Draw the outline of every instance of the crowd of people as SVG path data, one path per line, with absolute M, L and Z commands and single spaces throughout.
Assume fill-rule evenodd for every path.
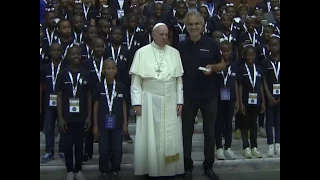
M 65 162 L 67 171 L 67 180 L 84 180 L 85 176 L 82 172 L 82 164 L 92 159 L 94 142 L 99 141 L 99 169 L 101 173 L 100 180 L 111 178 L 119 179 L 123 142 L 133 143 L 128 131 L 128 124 L 131 109 L 135 115 L 136 130 L 134 148 L 134 166 L 136 175 L 147 175 L 153 177 L 161 177 L 181 175 L 186 180 L 192 180 L 193 161 L 191 157 L 194 126 L 199 109 L 203 117 L 204 149 L 205 159 L 203 165 L 206 176 L 212 180 L 219 180 L 212 168 L 215 158 L 221 160 L 233 160 L 237 158 L 232 149 L 233 118 L 235 120 L 235 138 L 242 138 L 243 154 L 245 158 L 262 158 L 262 153 L 258 150 L 257 137 L 258 132 L 267 138 L 268 149 L 264 150 L 269 157 L 280 156 L 280 0 L 263 0 L 250 8 L 246 0 L 240 0 L 239 7 L 227 0 L 166 0 L 162 1 L 144 0 L 40 0 L 40 132 L 45 134 L 45 154 L 40 163 L 47 163 L 54 160 L 55 134 L 56 121 L 59 126 L 59 158 Z

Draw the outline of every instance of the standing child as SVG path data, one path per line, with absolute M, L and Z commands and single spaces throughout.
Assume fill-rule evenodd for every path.
M 252 158 L 253 156 L 257 158 L 263 157 L 257 148 L 257 119 L 259 112 L 262 113 L 265 111 L 265 104 L 263 88 L 262 83 L 263 78 L 261 69 L 255 64 L 256 52 L 255 48 L 251 44 L 244 47 L 243 52 L 243 56 L 245 63 L 240 66 L 239 73 L 239 86 L 240 108 L 242 115 L 240 128 L 241 130 L 241 135 L 243 144 L 244 154 L 245 158 Z M 250 130 L 250 146 L 248 140 L 248 130 Z
M 92 93 L 95 86 L 95 85 L 103 79 L 102 74 L 102 67 L 105 53 L 105 49 L 106 47 L 103 40 L 99 38 L 95 38 L 93 41 L 93 56 L 90 58 L 83 61 L 82 65 L 83 69 L 87 70 L 89 73 L 89 79 L 91 85 L 93 85 L 89 87 Z M 83 158 L 83 161 L 86 162 L 92 159 L 93 151 L 94 135 L 93 137 L 92 129 L 89 129 L 85 137 L 85 150 Z
M 199 10 L 198 10 L 201 15 L 204 19 L 204 21 L 203 34 L 204 34 L 210 37 L 211 35 L 212 30 L 213 28 L 211 22 L 212 21 L 209 21 L 210 16 L 209 11 L 209 9 L 207 5 L 203 5 L 199 7 Z
M 57 34 L 56 28 L 56 24 L 54 20 L 56 17 L 55 13 L 52 11 L 48 11 L 50 12 L 46 12 L 45 17 L 45 24 L 43 26 L 45 34 L 45 35 L 44 39 L 47 46 L 51 46 L 51 45 L 57 38 L 58 32 Z
M 264 28 L 264 25 L 267 25 L 262 23 L 263 21 L 262 22 L 263 14 L 263 10 L 257 7 L 256 7 L 253 12 L 253 14 L 255 17 L 256 25 L 255 27 L 259 35 L 262 36 Z
M 260 40 L 261 44 L 257 47 L 257 56 L 256 61 L 258 65 L 261 65 L 263 61 L 263 60 L 267 59 L 270 55 L 270 51 L 269 44 L 270 37 L 274 32 L 274 25 L 272 24 L 268 24 L 264 26 L 263 25 L 263 30 L 262 35 Z M 261 113 L 258 117 L 258 122 L 259 132 L 260 136 L 266 138 L 267 136 L 265 128 L 265 113 Z
M 65 133 L 65 141 L 64 145 L 65 151 L 65 162 L 68 174 L 67 176 L 67 180 L 74 180 L 75 177 L 78 180 L 84 180 L 86 179 L 81 171 L 82 169 L 83 148 L 85 133 L 91 126 L 91 111 L 92 107 L 91 102 L 90 82 L 88 80 L 88 72 L 81 68 L 81 48 L 75 45 L 68 50 L 68 58 L 70 61 L 69 67 L 61 71 L 58 78 L 56 87 L 57 97 L 57 106 L 60 130 Z M 74 167 L 73 159 L 75 155 L 75 165 Z
M 170 20 L 170 15 L 165 14 L 164 10 L 164 6 L 163 3 L 157 2 L 154 5 L 153 16 L 151 16 L 157 19 L 157 21 L 167 24 L 169 24 L 169 22 L 171 19 Z
M 82 7 L 83 11 L 86 24 L 89 24 L 90 20 L 90 16 L 94 10 L 95 8 L 92 4 L 92 0 L 82 0 L 83 4 L 82 2 Z
M 127 29 L 125 31 L 125 36 L 123 44 L 126 45 L 132 56 L 133 57 L 135 53 L 141 46 L 143 38 L 143 36 L 142 32 L 138 31 L 138 16 L 134 14 L 129 14 L 131 15 L 127 17 L 128 23 Z
M 122 45 L 121 44 L 123 37 L 123 33 L 119 27 L 113 27 L 111 31 L 111 43 L 109 47 L 107 49 L 107 53 L 108 57 L 110 57 L 115 61 L 117 68 L 117 73 L 116 77 L 117 81 L 118 81 L 125 85 L 127 89 L 125 89 L 129 97 L 130 95 L 130 85 L 129 70 L 132 63 L 132 59 L 128 59 L 128 56 L 129 52 L 126 46 Z M 123 140 L 128 143 L 133 143 L 133 141 L 128 133 L 129 132 L 124 132 L 123 135 Z M 127 114 L 127 119 L 129 119 L 130 115 L 130 107 L 131 103 L 129 98 L 127 99 L 126 100 L 126 104 L 127 110 L 126 108 Z
M 123 84 L 115 80 L 115 75 L 117 74 L 117 70 L 116 63 L 110 59 L 106 59 L 103 64 L 103 70 L 105 77 L 105 79 L 97 84 L 94 90 L 93 97 L 94 105 L 94 109 L 93 113 L 94 117 L 94 133 L 97 137 L 99 134 L 99 169 L 102 174 L 101 175 L 100 179 L 108 179 L 108 176 L 113 176 L 112 179 L 118 179 L 118 175 L 120 168 L 122 157 L 122 133 L 128 131 L 127 127 L 127 123 L 126 98 L 126 89 Z M 111 163 L 108 160 L 111 159 Z M 110 154 L 112 154 L 110 158 Z
M 112 15 L 111 10 L 109 7 L 102 6 L 104 7 L 100 7 L 99 11 L 97 11 L 93 13 L 92 14 L 90 18 L 91 18 L 90 23 L 92 25 L 96 25 L 100 19 L 104 19 L 108 21 L 111 24 L 115 25 L 115 19 Z
M 212 38 L 219 44 L 222 38 L 223 41 L 224 40 L 222 32 L 220 30 L 216 30 L 212 32 Z
M 249 16 L 246 18 L 246 22 L 243 24 L 244 32 L 239 36 L 238 41 L 239 44 L 245 42 L 245 41 L 249 41 L 254 47 L 257 47 L 260 43 L 260 35 L 256 29 L 255 26 L 256 21 L 254 16 Z
M 72 34 L 72 30 L 70 21 L 65 19 L 63 19 L 59 21 L 58 26 L 59 38 L 58 36 L 57 42 L 62 45 L 63 51 L 62 58 L 64 59 L 66 56 L 68 48 L 72 47 L 74 42 L 74 38 Z
M 275 10 L 275 22 L 276 34 L 280 36 L 280 8 L 276 7 Z
M 232 23 L 231 22 L 231 26 L 230 30 L 233 31 L 235 31 L 238 37 L 240 32 L 241 23 L 236 21 L 237 20 L 236 17 L 236 7 L 235 9 L 234 4 L 230 3 L 229 3 L 227 4 L 226 5 L 226 14 L 229 15 L 230 18 Z
M 267 155 L 271 157 L 275 154 L 280 156 L 280 37 L 277 35 L 272 35 L 270 39 L 269 43 L 271 54 L 268 58 L 263 61 L 262 65 L 264 69 L 265 74 L 264 83 L 264 87 L 266 94 L 267 99 L 266 116 L 267 144 L 269 145 Z M 274 146 L 273 133 L 273 128 L 274 126 L 275 142 Z
M 71 9 L 70 6 L 72 5 L 72 1 L 71 3 L 69 2 L 67 1 L 69 0 L 57 0 L 58 4 L 57 11 L 58 18 L 61 20 L 62 19 L 67 19 L 69 18 L 71 13 Z
M 111 30 L 110 25 L 110 23 L 104 19 L 100 19 L 98 22 L 98 38 L 100 38 L 104 41 L 105 45 L 109 45 L 110 41 L 109 43 L 109 38 L 110 28 Z
M 169 41 L 172 47 L 176 48 L 178 43 L 185 40 L 187 35 L 187 31 L 184 24 L 183 20 L 188 10 L 187 7 L 186 3 L 183 1 L 178 1 L 176 4 L 176 11 L 175 18 L 170 22 L 169 27 Z
M 232 19 L 227 14 L 223 14 L 219 17 L 221 17 L 221 23 L 222 27 L 221 31 L 223 36 L 223 39 L 227 40 L 228 42 L 232 43 L 232 60 L 234 60 L 238 59 L 239 55 L 237 45 L 238 31 L 234 28 L 232 28 Z
M 150 18 L 146 20 L 146 22 L 144 26 L 144 32 L 143 37 L 144 35 L 142 46 L 149 44 L 153 41 L 152 34 L 152 30 L 156 23 L 157 25 L 158 21 L 153 17 L 150 17 Z
M 236 159 L 235 153 L 231 150 L 232 136 L 232 121 L 234 113 L 238 113 L 239 107 L 238 84 L 236 78 L 237 71 L 237 67 L 236 63 L 232 59 L 232 44 L 228 41 L 225 40 L 220 43 L 220 47 L 222 54 L 224 60 L 227 65 L 225 70 L 221 71 L 218 76 L 218 79 L 220 90 L 218 93 L 219 97 L 218 102 L 218 106 L 216 124 L 216 143 L 217 151 L 216 156 L 218 160 L 223 160 L 226 158 L 231 160 Z M 223 149 L 221 134 L 223 134 L 225 138 L 224 148 Z
M 79 45 L 81 45 L 83 42 L 83 38 L 84 22 L 84 18 L 80 15 L 76 15 L 72 17 L 72 23 L 74 39 L 75 40 L 73 41 Z
M 45 65 L 49 63 L 48 58 L 49 60 L 49 55 L 48 50 L 49 52 L 49 46 L 45 40 L 44 39 L 45 35 L 44 33 L 44 29 L 40 23 L 40 68 Z
M 82 54 L 82 61 L 83 61 L 92 57 L 93 51 L 93 40 L 97 37 L 97 33 L 98 31 L 96 26 L 95 26 L 90 25 L 85 28 L 84 29 L 84 42 L 85 43 L 81 44 Z
M 57 43 L 53 43 L 50 48 L 51 63 L 43 67 L 42 74 L 42 87 L 45 87 L 44 101 L 45 103 L 45 111 L 46 113 L 45 118 L 44 129 L 46 141 L 45 142 L 46 147 L 45 150 L 46 154 L 42 157 L 41 163 L 47 163 L 54 159 L 55 136 L 55 132 L 56 122 L 58 120 L 57 107 L 57 96 L 55 88 L 56 87 L 57 79 L 59 72 L 63 70 L 66 66 L 66 61 L 62 61 L 62 46 Z M 64 134 L 60 132 L 59 147 L 59 151 L 58 149 L 59 155 L 61 160 L 64 160 L 63 138 Z

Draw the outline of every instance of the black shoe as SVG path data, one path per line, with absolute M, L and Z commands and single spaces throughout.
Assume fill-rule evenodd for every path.
M 112 175 L 112 180 L 120 180 L 120 178 L 117 172 L 113 172 Z
M 109 178 L 108 174 L 104 173 L 100 175 L 99 180 L 108 180 Z
M 211 180 L 219 180 L 219 178 L 212 169 L 209 169 L 205 170 L 205 174 L 204 172 L 205 176 L 206 176 Z
M 185 180 L 193 180 L 192 175 L 190 171 L 184 171 L 186 172 L 182 175 L 182 179 Z
M 125 134 L 127 135 L 123 135 L 123 141 L 129 143 L 133 143 L 133 141 L 129 134 Z
M 83 157 L 83 162 L 87 162 L 92 159 L 92 156 L 87 155 L 89 154 L 84 154 Z

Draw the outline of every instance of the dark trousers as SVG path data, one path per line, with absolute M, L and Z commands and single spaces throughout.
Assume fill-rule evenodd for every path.
M 129 98 L 127 101 L 126 99 L 126 106 L 127 120 L 128 121 L 127 126 L 129 125 L 130 115 L 130 111 L 131 103 Z M 129 93 L 130 95 L 130 90 Z
M 204 169 L 211 169 L 213 165 L 215 156 L 215 125 L 217 109 L 217 101 L 216 97 L 212 99 L 185 99 L 184 103 L 184 107 L 182 113 L 182 127 L 183 137 L 184 159 L 184 165 L 186 171 L 193 171 L 193 162 L 191 157 L 192 147 L 192 139 L 194 128 L 195 118 L 199 109 L 201 111 L 203 118 L 204 143 L 204 152 L 205 160 L 203 164 Z
M 114 172 L 119 172 L 122 158 L 122 128 L 120 129 L 115 129 L 111 130 L 103 129 L 99 131 L 99 170 L 103 173 L 108 173 L 108 175 L 111 171 Z M 111 159 L 111 168 L 109 167 L 110 161 L 110 158 Z M 108 157 L 111 155 L 111 157 L 112 158 Z
M 48 107 L 46 110 L 44 126 L 44 130 L 46 142 L 46 147 L 45 149 L 46 153 L 53 153 L 54 155 L 55 137 L 55 133 L 56 121 L 58 120 L 57 109 L 56 107 Z M 58 152 L 64 152 L 64 133 L 60 133 L 59 145 L 59 149 Z
M 258 117 L 258 125 L 260 129 L 260 127 L 264 128 L 265 126 L 265 120 L 264 122 L 265 117 L 265 113 L 260 113 Z
M 43 108 L 40 114 L 40 132 L 43 132 L 44 128 L 45 116 L 45 111 Z
M 85 132 L 84 123 L 75 123 L 71 124 L 68 124 L 66 130 L 64 144 L 65 142 L 65 162 L 67 170 L 67 172 L 72 172 L 76 173 L 82 170 L 83 149 Z M 73 158 L 75 155 L 75 167 L 73 163 Z M 74 154 L 73 151 L 73 145 L 74 147 Z
M 89 130 L 85 132 L 85 138 L 84 142 L 85 146 L 85 150 L 84 154 L 88 155 L 91 159 L 92 158 L 93 152 L 94 134 L 93 136 L 93 126 L 89 129 Z M 93 124 L 93 122 L 91 123 Z
M 275 143 L 280 143 L 280 104 L 276 104 L 275 106 L 268 106 L 266 109 L 266 127 L 267 139 L 267 143 L 268 145 L 273 144 L 273 128 L 274 126 L 275 139 Z
M 91 121 L 92 125 L 90 129 L 89 130 L 85 132 L 84 146 L 85 146 L 84 150 L 84 154 L 88 155 L 91 159 L 92 158 L 93 152 L 94 137 L 93 132 L 93 113 L 92 114 Z M 92 112 L 93 112 L 93 108 L 92 107 Z
M 250 146 L 249 145 L 248 138 L 249 140 L 248 134 L 248 130 L 250 130 L 250 142 L 251 148 L 257 147 L 257 118 L 260 112 L 260 106 L 255 106 L 247 105 L 245 108 L 246 112 L 245 115 L 242 115 L 241 120 L 241 134 L 243 145 L 243 149 L 245 149 Z
M 235 130 L 236 130 L 240 129 L 241 117 L 241 115 L 242 117 L 241 112 L 237 112 L 239 113 L 236 113 L 235 118 Z
M 217 109 L 217 116 L 215 129 L 216 145 L 216 149 L 223 148 L 221 134 L 223 134 L 225 138 L 225 142 L 224 146 L 225 150 L 226 150 L 231 147 L 232 139 L 232 120 L 234 112 L 235 105 L 235 101 L 226 101 L 218 100 Z
M 41 106 L 40 121 L 40 131 L 41 133 L 44 129 L 45 115 L 45 107 L 46 109 L 45 100 L 45 95 L 46 94 L 42 93 L 42 97 L 43 97 L 41 101 Z

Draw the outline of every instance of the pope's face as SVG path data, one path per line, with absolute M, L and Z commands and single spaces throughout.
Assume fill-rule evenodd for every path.
M 169 30 L 168 30 L 167 26 L 166 26 L 163 25 L 158 27 L 153 31 L 152 36 L 154 41 L 158 46 L 163 47 L 167 44 L 168 38 L 168 34 Z

